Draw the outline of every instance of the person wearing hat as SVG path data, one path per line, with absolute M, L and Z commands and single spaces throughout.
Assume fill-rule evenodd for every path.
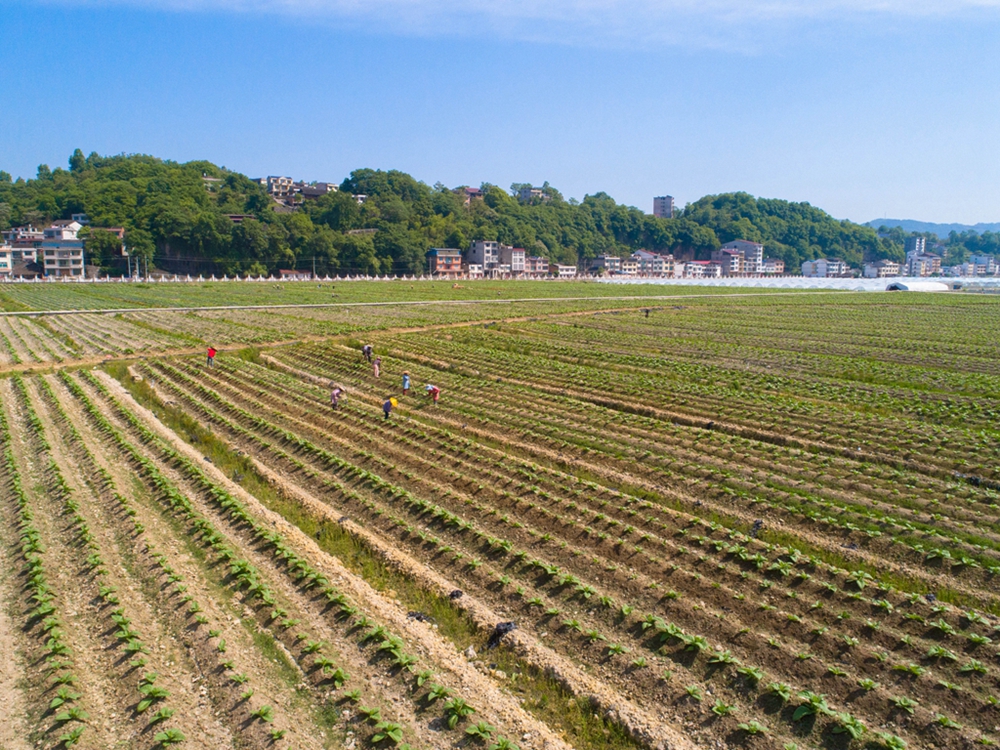
M 410 375 L 408 371 L 404 371 L 402 375 L 402 385 L 403 395 L 406 396 L 411 386 L 411 380 Z
M 391 411 L 394 407 L 398 405 L 398 401 L 394 397 L 390 397 L 383 403 L 384 419 L 389 420 Z
M 330 399 L 332 408 L 336 411 L 340 399 L 342 398 L 346 399 L 346 394 L 344 388 L 338 384 L 331 384 L 332 387 Z
M 433 403 L 437 406 L 440 394 L 440 388 L 431 384 L 427 384 L 425 389 L 429 395 L 431 395 L 433 399 Z

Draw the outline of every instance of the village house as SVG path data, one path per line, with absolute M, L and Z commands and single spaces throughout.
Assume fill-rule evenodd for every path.
M 12 273 L 13 269 L 12 248 L 8 245 L 0 245 L 0 276 L 8 276 Z
M 450 248 L 432 248 L 427 255 L 429 272 L 432 276 L 446 278 L 460 278 L 463 274 L 461 250 Z
M 803 276 L 809 277 L 820 278 L 842 277 L 851 275 L 851 269 L 844 261 L 835 258 L 831 259 L 821 258 L 811 261 L 807 261 L 802 264 L 801 270 Z
M 885 259 L 870 263 L 864 264 L 863 275 L 866 278 L 883 278 L 900 276 L 900 264 L 890 260 Z
M 45 275 L 55 277 L 84 277 L 84 253 L 83 240 L 78 238 L 78 233 L 82 227 L 81 223 L 71 220 L 59 220 L 43 230 L 43 239 L 40 247 L 40 251 Z
M 549 275 L 561 279 L 568 279 L 575 278 L 578 272 L 577 266 L 553 263 L 549 263 Z
M 545 277 L 549 272 L 549 262 L 548 258 L 537 256 L 527 256 L 525 259 L 525 275 L 531 277 Z
M 760 243 L 741 239 L 737 239 L 722 245 L 720 251 L 726 251 L 730 250 L 738 252 L 742 258 L 740 273 L 753 275 L 763 273 L 763 256 L 764 246 Z

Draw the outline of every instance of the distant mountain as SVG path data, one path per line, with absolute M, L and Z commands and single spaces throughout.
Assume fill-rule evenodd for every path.
M 908 232 L 932 232 L 942 239 L 947 238 L 951 231 L 961 232 L 971 230 L 981 234 L 988 231 L 993 232 L 1000 232 L 1000 223 L 979 223 L 974 225 L 958 224 L 948 224 L 916 221 L 916 220 L 878 219 L 867 222 L 867 226 L 877 229 L 881 226 L 892 227 L 899 227 Z

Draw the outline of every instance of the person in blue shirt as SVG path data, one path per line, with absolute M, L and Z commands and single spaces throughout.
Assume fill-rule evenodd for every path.
M 404 371 L 402 375 L 402 383 L 403 395 L 406 396 L 408 392 L 411 387 L 411 380 L 410 375 L 408 371 Z

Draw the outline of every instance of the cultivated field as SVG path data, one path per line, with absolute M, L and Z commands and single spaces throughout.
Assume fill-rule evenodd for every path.
M 961 748 L 1000 741 L 1000 450 L 1000 301 L 968 295 L 735 293 L 636 287 L 634 300 L 595 284 L 504 285 L 355 282 L 334 288 L 289 284 L 248 302 L 247 285 L 151 285 L 115 300 L 112 287 L 3 287 L 0 302 L 17 316 L 0 317 L 0 674 L 0 747 L 156 748 L 547 748 Z M 233 310 L 180 310 L 213 305 L 330 305 Z M 383 358 L 379 380 L 359 351 L 364 342 Z M 334 381 L 348 393 L 335 411 L 328 400 Z M 32 313 L 69 305 L 89 311 L 66 315 Z M 208 343 L 221 349 L 213 369 L 204 362 Z M 399 402 L 386 421 L 381 404 L 392 394 Z M 437 406 L 425 393 L 428 382 L 442 389 Z M 415 389 L 402 395 L 402 372 L 410 372 Z

